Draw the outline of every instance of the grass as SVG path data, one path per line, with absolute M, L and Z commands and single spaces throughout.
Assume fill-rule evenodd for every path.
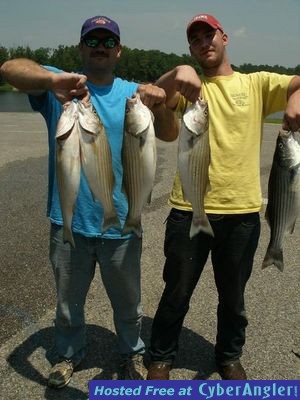
M 267 118 L 263 121 L 266 123 L 281 124 L 282 124 L 282 119 L 271 118 Z
M 3 83 L 5 84 L 0 84 L 0 92 L 12 91 L 13 90 L 12 86 L 7 83 Z

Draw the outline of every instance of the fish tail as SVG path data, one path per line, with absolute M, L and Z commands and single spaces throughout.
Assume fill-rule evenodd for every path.
M 71 229 L 67 228 L 69 227 L 64 227 L 63 230 L 63 239 L 64 243 L 69 243 L 71 244 L 73 248 L 75 248 L 75 244 L 73 236 Z
M 135 233 L 140 239 L 142 236 L 142 230 L 141 221 L 141 217 L 136 217 L 138 218 L 127 218 L 124 226 L 122 231 L 122 235 L 125 235 L 131 233 Z
M 273 264 L 282 272 L 284 268 L 283 257 L 283 253 L 281 249 L 277 249 L 270 247 L 267 250 L 267 251 L 262 264 L 262 269 L 272 265 Z
M 213 237 L 214 237 L 214 233 L 211 226 L 206 214 L 202 214 L 204 215 L 198 216 L 193 215 L 193 217 L 190 230 L 190 237 L 191 239 L 195 236 L 201 231 Z
M 121 225 L 118 217 L 116 213 L 114 212 L 112 212 L 112 213 L 104 215 L 104 218 L 102 226 L 102 232 L 104 232 L 113 227 L 120 229 L 121 227 Z

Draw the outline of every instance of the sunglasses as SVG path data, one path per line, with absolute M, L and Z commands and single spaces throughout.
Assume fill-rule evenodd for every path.
M 116 47 L 119 43 L 119 40 L 113 37 L 109 37 L 103 38 L 94 37 L 90 36 L 91 37 L 84 37 L 82 40 L 85 44 L 87 47 L 94 48 L 98 47 L 101 43 L 103 45 L 105 49 L 112 49 Z

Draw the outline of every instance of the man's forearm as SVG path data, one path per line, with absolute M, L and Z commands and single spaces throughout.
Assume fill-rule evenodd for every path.
M 184 96 L 187 100 L 193 103 L 197 100 L 200 95 L 201 86 L 201 82 L 195 70 L 191 66 L 187 65 L 181 65 L 176 67 L 172 70 L 167 72 L 158 79 L 154 84 L 164 89 L 166 94 L 166 102 L 167 106 L 173 109 L 176 108 L 177 104 L 179 100 L 180 94 Z
M 51 88 L 52 77 L 53 73 L 45 69 L 33 61 L 26 59 L 16 59 L 5 62 L 1 67 L 1 74 L 4 79 L 10 84 L 20 90 L 29 93 L 35 93 L 42 92 L 46 91 Z
M 166 102 L 167 106 L 171 108 L 175 108 L 177 104 L 179 98 L 179 94 L 177 91 L 177 89 L 175 81 L 176 73 L 176 69 L 167 72 L 160 77 L 154 84 L 164 89 L 166 94 Z
M 295 76 L 290 82 L 288 89 L 287 98 L 287 105 L 284 114 L 283 119 L 282 128 L 286 130 L 297 131 L 300 129 L 300 76 Z
M 288 100 L 290 96 L 297 91 L 300 90 L 300 76 L 294 76 L 290 82 L 288 89 L 288 90 L 287 94 Z
M 178 137 L 179 129 L 179 124 L 178 119 L 175 112 L 164 105 L 161 105 L 158 109 L 154 111 L 154 118 L 155 116 L 154 124 L 156 136 L 158 139 L 169 142 L 169 141 L 173 141 Z

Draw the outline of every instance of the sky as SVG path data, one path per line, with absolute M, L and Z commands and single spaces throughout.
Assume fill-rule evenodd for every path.
M 200 13 L 207 13 L 212 14 L 220 21 L 229 37 L 229 43 L 227 49 L 229 57 L 231 63 L 238 66 L 244 63 L 276 65 L 281 65 L 287 67 L 295 67 L 300 64 L 300 0 L 209 0 L 205 1 L 187 0 L 33 0 L 0 0 L 0 45 L 7 48 L 21 46 L 28 46 L 33 49 L 44 47 L 56 48 L 60 45 L 74 45 L 78 43 L 80 30 L 83 23 L 87 18 L 97 15 L 107 16 L 115 20 L 120 26 L 122 44 L 132 49 L 159 50 L 166 53 L 189 54 L 188 44 L 186 38 L 186 25 L 193 16 Z

